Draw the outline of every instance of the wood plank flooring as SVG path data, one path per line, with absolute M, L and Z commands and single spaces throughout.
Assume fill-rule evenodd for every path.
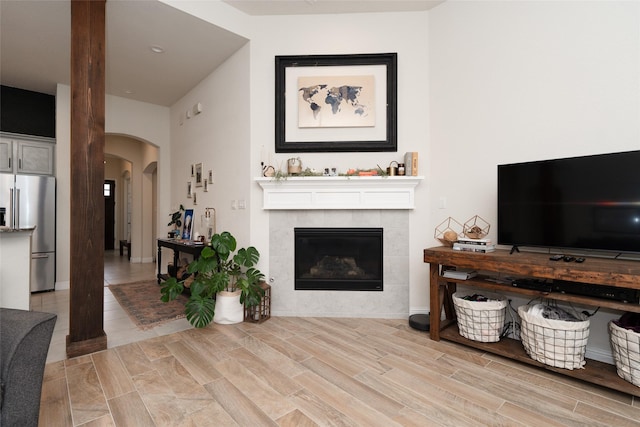
M 640 406 L 631 396 L 614 392 L 452 343 L 431 341 L 426 333 L 412 330 L 406 320 L 274 317 L 261 324 L 213 325 L 199 330 L 191 329 L 124 345 L 74 359 L 49 363 L 46 368 L 40 416 L 40 426 L 449 426 L 640 426 Z
M 181 320 L 146 331 L 138 330 L 105 287 L 105 329 L 108 335 L 109 350 L 65 361 L 65 337 L 68 333 L 68 290 L 31 295 L 34 310 L 56 312 L 59 316 L 49 353 L 42 393 L 40 426 L 284 426 L 559 426 L 617 426 L 640 425 L 640 402 L 630 397 L 453 343 L 430 341 L 428 334 L 410 329 L 406 320 L 273 317 L 262 324 L 214 325 L 197 331 Z M 105 254 L 105 285 L 155 278 L 155 264 L 132 264 L 114 250 Z

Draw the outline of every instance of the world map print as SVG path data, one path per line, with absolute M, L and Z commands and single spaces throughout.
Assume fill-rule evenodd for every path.
M 375 88 L 375 80 L 373 75 L 364 76 L 298 77 L 299 114 L 298 127 L 375 127 L 375 114 L 374 110 L 375 102 L 374 92 Z

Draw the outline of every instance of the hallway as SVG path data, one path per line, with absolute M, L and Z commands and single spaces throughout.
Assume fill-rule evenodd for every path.
M 191 328 L 191 326 L 186 319 L 179 319 L 159 326 L 155 328 L 143 331 L 137 328 L 109 290 L 108 285 L 119 284 L 144 280 L 153 280 L 156 276 L 156 263 L 129 263 L 126 256 L 120 257 L 118 250 L 105 251 L 104 284 L 104 330 L 107 335 L 108 348 L 114 347 Z M 69 289 L 50 292 L 31 294 L 31 310 L 55 313 L 58 317 L 47 356 L 47 363 L 66 359 L 66 337 L 69 333 Z

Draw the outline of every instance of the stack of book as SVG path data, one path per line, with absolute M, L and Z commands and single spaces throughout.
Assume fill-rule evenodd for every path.
M 405 165 L 405 176 L 418 176 L 418 152 L 407 152 L 404 157 Z
M 453 244 L 453 250 L 460 251 L 478 252 L 483 253 L 491 252 L 495 251 L 495 246 L 489 238 L 479 239 L 464 238 L 460 238 Z

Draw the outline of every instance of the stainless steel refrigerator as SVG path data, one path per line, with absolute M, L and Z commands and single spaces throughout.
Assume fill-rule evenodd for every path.
M 55 177 L 49 176 L 27 175 L 20 175 L 0 173 L 0 226 L 6 226 L 14 228 L 24 228 L 35 227 L 32 237 L 31 280 L 31 292 L 53 290 L 55 286 L 55 242 L 56 184 Z

